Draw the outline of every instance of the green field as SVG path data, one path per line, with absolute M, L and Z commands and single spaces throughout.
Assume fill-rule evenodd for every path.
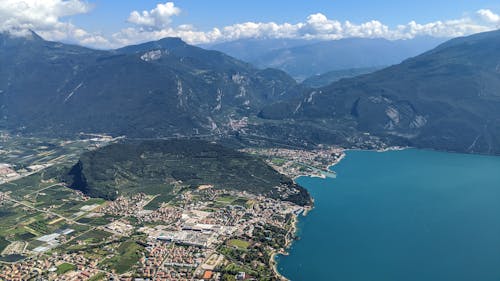
M 163 185 L 159 185 L 150 187 L 149 193 L 152 194 L 157 194 L 155 198 L 145 206 L 146 211 L 147 210 L 154 210 L 160 207 L 162 203 L 167 203 L 171 201 L 176 195 L 173 191 L 174 187 L 172 185 L 162 184 Z
M 10 203 L 6 203 L 0 207 L 0 236 L 5 237 L 12 241 L 24 236 L 30 238 L 30 234 L 32 231 L 27 230 L 24 226 L 43 218 L 44 214 L 33 210 L 28 208 L 25 208 L 19 205 L 15 206 L 14 204 Z
M 274 158 L 270 161 L 274 164 L 280 166 L 284 164 L 285 162 L 286 164 L 286 160 L 284 159 L 278 158 Z
M 141 252 L 143 252 L 144 248 L 133 241 L 129 241 L 123 242 L 118 248 L 115 256 L 109 259 L 105 260 L 102 264 L 107 266 L 116 271 L 117 273 L 122 274 L 130 270 L 139 260 L 141 256 Z
M 87 244 L 94 244 L 102 242 L 105 239 L 111 236 L 111 234 L 107 232 L 100 230 L 96 229 L 88 232 L 78 237 L 76 240 L 82 241 Z
M 51 185 L 52 183 L 43 183 L 42 180 L 44 180 L 42 173 L 38 173 L 22 178 L 13 182 L 7 183 L 0 185 L 0 191 L 5 192 L 12 191 L 12 197 L 16 199 L 23 199 L 24 196 L 30 193 L 32 193 Z
M 237 198 L 232 196 L 226 195 L 227 196 L 223 196 L 216 198 L 216 202 L 217 202 L 228 205 L 232 204 Z
M 105 200 L 98 198 L 92 198 L 86 201 L 83 201 L 72 199 L 65 200 L 64 203 L 59 206 L 55 211 L 57 213 L 67 217 L 74 217 L 75 214 L 81 211 L 81 208 L 88 205 L 98 204 L 99 205 L 104 204 Z
M 67 272 L 72 271 L 76 269 L 76 266 L 72 264 L 68 263 L 63 263 L 58 266 L 57 265 L 57 269 L 56 273 L 59 274 L 63 274 Z
M 100 272 L 88 279 L 88 281 L 97 281 L 104 280 L 106 277 L 105 273 L 101 272 Z
M 250 242 L 238 239 L 232 239 L 227 242 L 227 243 L 230 247 L 231 246 L 242 249 L 246 249 L 250 246 Z
M 85 217 L 78 219 L 77 222 L 81 223 L 88 224 L 96 226 L 100 226 L 105 225 L 111 222 L 112 219 L 116 218 L 116 217 L 108 215 L 104 215 L 106 216 L 98 217 L 93 217 L 89 218 Z
M 30 198 L 30 201 L 33 202 L 34 207 L 42 209 L 47 207 L 54 206 L 58 207 L 62 205 L 67 201 L 72 200 L 77 197 L 76 193 L 72 190 L 66 187 L 60 186 L 54 186 L 37 193 Z

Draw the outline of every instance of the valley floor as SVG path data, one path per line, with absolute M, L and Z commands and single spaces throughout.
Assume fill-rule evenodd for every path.
M 274 254 L 284 253 L 295 236 L 295 225 L 297 216 L 306 212 L 307 208 L 288 202 L 248 193 L 244 191 L 222 190 L 210 185 L 187 187 L 180 182 L 175 187 L 171 197 L 139 193 L 128 196 L 120 196 L 114 201 L 92 198 L 67 187 L 54 176 L 60 167 L 73 162 L 81 152 L 94 149 L 116 140 L 102 136 L 96 139 L 63 142 L 55 140 L 29 140 L 20 145 L 19 140 L 4 140 L 4 182 L 0 187 L 0 264 L 2 280 L 22 280 L 41 277 L 50 280 L 107 280 L 112 277 L 118 280 L 132 280 L 139 278 L 154 280 L 190 280 L 194 279 L 215 280 L 238 280 L 254 278 L 260 280 L 278 280 L 282 278 L 274 268 Z M 279 171 L 291 175 L 302 173 L 320 173 L 330 164 L 342 158 L 343 150 L 331 148 L 312 152 L 284 150 L 247 150 L 249 152 L 261 155 Z

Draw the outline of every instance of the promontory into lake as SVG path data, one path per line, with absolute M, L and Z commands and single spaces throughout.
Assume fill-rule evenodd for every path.
M 0 0 L 0 281 L 39 280 L 167 280 L 242 281 L 500 281 L 500 0 L 464 1 L 438 0 L 400 1 L 316 0 L 312 1 L 266 0 L 239 1 L 109 0 Z

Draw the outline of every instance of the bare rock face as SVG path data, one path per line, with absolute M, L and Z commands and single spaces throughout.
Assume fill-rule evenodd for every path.
M 367 75 L 339 81 L 324 87 L 306 92 L 302 98 L 273 104 L 264 108 L 260 113 L 261 117 L 278 120 L 293 120 L 298 123 L 313 120 L 317 123 L 329 124 L 354 122 L 357 130 L 389 139 L 397 139 L 413 146 L 456 151 L 496 154 L 500 154 L 500 76 L 498 72 L 500 57 L 500 31 L 494 31 L 451 40 L 430 51 L 401 63 Z
M 177 38 L 169 38 L 110 51 L 102 51 L 47 41 L 33 34 L 27 37 L 2 34 L 0 38 L 0 121 L 0 128 L 26 133 L 43 133 L 55 135 L 72 134 L 80 132 L 99 132 L 121 135 L 156 137 L 176 134 L 185 135 L 208 133 L 228 121 L 227 112 L 237 116 L 246 116 L 258 112 L 262 106 L 295 93 L 296 83 L 291 77 L 278 70 L 261 70 L 219 52 L 206 50 L 189 45 Z

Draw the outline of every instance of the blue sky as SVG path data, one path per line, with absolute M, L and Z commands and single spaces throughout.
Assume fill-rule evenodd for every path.
M 348 20 L 357 23 L 365 22 L 371 20 L 378 20 L 392 26 L 409 22 L 413 20 L 420 22 L 432 22 L 440 20 L 455 19 L 485 8 L 500 12 L 500 1 L 480 0 L 434 0 L 404 1 L 388 0 L 384 1 L 354 0 L 256 0 L 249 1 L 232 0 L 179 0 L 174 3 L 183 10 L 181 14 L 172 21 L 177 24 L 192 24 L 201 29 L 208 29 L 246 21 L 265 22 L 296 22 L 303 21 L 309 14 L 322 13 L 329 17 L 342 21 Z M 166 1 L 144 0 L 95 0 L 90 2 L 94 6 L 90 13 L 73 17 L 73 22 L 90 29 L 110 34 L 127 25 L 126 20 L 132 10 L 149 10 Z
M 207 43 L 251 37 L 265 37 L 319 39 L 338 39 L 348 37 L 383 37 L 389 39 L 406 39 L 421 35 L 427 35 L 439 37 L 451 37 L 495 29 L 500 26 L 500 1 L 478 0 L 456 0 L 452 1 L 436 0 L 403 1 L 335 0 L 254 0 L 250 1 L 234 0 L 170 0 L 159 1 L 148 0 L 0 0 L 0 29 L 31 28 L 49 39 L 74 42 L 86 45 L 106 48 L 132 43 L 158 39 L 163 36 L 179 36 L 191 43 Z M 240 25 L 246 21 L 253 24 Z

